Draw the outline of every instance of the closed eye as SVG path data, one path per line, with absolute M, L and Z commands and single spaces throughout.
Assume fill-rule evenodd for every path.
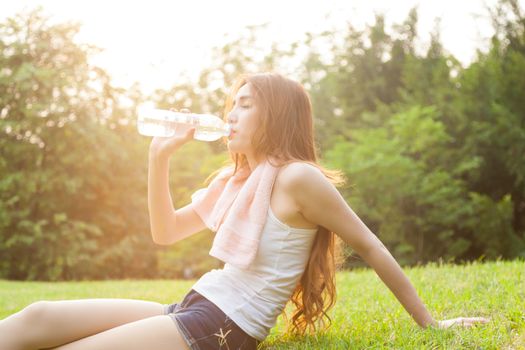
M 249 108 L 252 106 L 246 102 L 248 102 L 252 100 L 252 97 L 247 95 L 245 96 L 241 96 L 238 100 L 240 104 L 241 102 L 241 108 Z M 237 99 L 233 99 L 232 104 L 232 108 L 234 108 L 237 104 Z
M 239 107 L 246 109 L 251 107 L 251 105 L 245 104 L 246 105 L 242 105 Z M 232 106 L 232 109 L 235 108 L 236 104 L 235 101 Z

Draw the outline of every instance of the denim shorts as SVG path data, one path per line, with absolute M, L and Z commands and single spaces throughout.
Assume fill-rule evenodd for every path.
M 252 337 L 246 333 L 239 327 L 218 307 L 193 289 L 184 297 L 182 303 L 164 304 L 164 314 L 170 316 L 178 328 L 189 347 L 193 350 L 209 350 L 214 349 L 235 350 L 239 349 L 246 350 L 256 349 L 260 341 Z

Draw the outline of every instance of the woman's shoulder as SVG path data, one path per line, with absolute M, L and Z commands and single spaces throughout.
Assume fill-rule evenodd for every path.
M 290 177 L 305 175 L 313 172 L 322 173 L 319 168 L 309 162 L 299 161 L 294 161 L 286 164 L 281 167 L 280 173 L 285 174 Z
M 311 183 L 319 180 L 325 176 L 318 167 L 307 162 L 298 161 L 294 161 L 286 164 L 282 166 L 280 170 L 278 175 L 279 181 L 285 188 L 290 189 L 294 188 L 297 185 L 302 183 L 306 180 Z

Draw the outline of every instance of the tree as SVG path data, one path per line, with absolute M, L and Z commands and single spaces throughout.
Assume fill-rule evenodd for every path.
M 137 94 L 133 90 L 126 95 L 124 91 L 111 87 L 108 73 L 88 63 L 88 58 L 95 48 L 74 43 L 74 37 L 80 26 L 71 23 L 53 24 L 52 25 L 39 9 L 7 19 L 0 27 L 0 64 L 2 68 L 0 78 L 0 204 L 0 276 L 13 279 L 103 278 L 119 275 L 125 268 L 130 273 L 149 274 L 155 259 L 152 250 L 139 249 L 146 243 L 147 223 L 145 196 L 145 169 L 137 165 L 146 163 L 144 142 L 131 131 L 132 109 L 125 108 L 124 103 L 134 104 Z

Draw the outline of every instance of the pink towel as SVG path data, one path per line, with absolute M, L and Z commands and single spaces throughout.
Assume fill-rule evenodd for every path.
M 209 254 L 223 261 L 241 268 L 247 268 L 253 261 L 257 252 L 262 231 L 266 221 L 273 186 L 279 169 L 264 160 L 251 173 L 247 167 L 241 169 L 233 176 L 234 167 L 229 167 L 219 173 L 212 181 L 207 188 L 200 189 L 192 195 L 192 207 L 203 220 L 207 227 L 216 233 L 211 250 Z

